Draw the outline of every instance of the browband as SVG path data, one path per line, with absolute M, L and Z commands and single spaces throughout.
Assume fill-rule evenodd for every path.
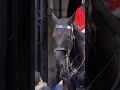
M 66 26 L 60 25 L 56 25 L 56 28 L 63 29 L 64 28 L 68 29 L 72 29 L 72 27 L 70 26 Z

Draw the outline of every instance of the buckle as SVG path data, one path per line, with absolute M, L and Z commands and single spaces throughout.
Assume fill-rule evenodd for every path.
M 92 28 L 96 31 L 97 30 L 97 26 L 93 23 L 91 23 Z

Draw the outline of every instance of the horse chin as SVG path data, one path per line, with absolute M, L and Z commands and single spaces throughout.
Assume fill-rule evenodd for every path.
M 64 79 L 66 75 L 65 72 L 61 71 L 59 75 L 60 78 L 63 79 Z
M 85 81 L 84 76 L 82 77 L 76 76 L 78 75 L 74 75 L 70 78 L 72 78 L 72 80 L 76 87 L 80 88 L 84 88 L 85 86 Z

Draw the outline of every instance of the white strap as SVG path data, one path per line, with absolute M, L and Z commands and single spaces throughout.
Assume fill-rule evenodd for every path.
M 80 32 L 85 33 L 85 29 L 84 29 Z
M 56 28 L 63 29 L 64 28 L 68 29 L 72 29 L 72 27 L 70 26 L 66 26 L 60 25 L 56 25 Z

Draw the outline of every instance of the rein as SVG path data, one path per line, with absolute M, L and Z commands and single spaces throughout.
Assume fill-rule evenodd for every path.
M 85 61 L 85 56 L 82 62 L 77 69 L 73 69 L 72 66 L 75 61 L 80 55 L 83 51 L 85 49 L 83 48 L 75 58 L 70 64 L 70 61 L 68 56 L 66 56 L 67 58 L 66 57 L 67 65 L 67 69 L 69 76 L 71 76 L 77 73 L 78 71 L 81 67 Z M 69 68 L 69 66 L 72 72 L 71 74 Z
M 100 72 L 91 83 L 86 89 L 87 90 L 89 90 L 93 84 L 99 77 L 105 70 L 109 65 L 115 56 L 118 50 L 119 50 L 120 44 L 119 36 L 117 35 L 116 34 L 117 39 L 117 43 L 118 43 L 117 47 L 115 51 L 111 57 L 109 61 L 105 66 L 104 68 L 103 66 L 103 68 Z M 114 89 L 116 85 L 116 81 L 114 85 L 112 88 L 112 90 L 114 90 L 113 87 Z M 119 78 L 120 74 L 119 72 L 118 79 L 120 79 L 120 76 Z M 117 81 L 117 83 L 118 83 L 118 82 Z

